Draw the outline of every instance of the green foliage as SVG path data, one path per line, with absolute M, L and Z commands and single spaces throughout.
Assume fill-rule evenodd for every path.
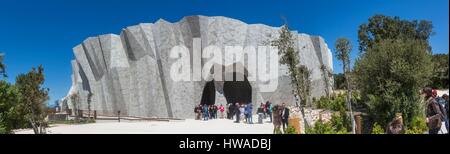
M 35 133 L 37 134 L 41 134 L 45 133 L 45 129 L 47 125 L 46 121 L 45 123 L 46 111 L 45 113 L 46 106 L 45 102 L 49 99 L 48 94 L 48 89 L 42 87 L 45 80 L 43 72 L 43 68 L 42 65 L 37 68 L 32 68 L 32 70 L 26 74 L 22 74 L 16 77 L 16 84 L 22 96 L 23 96 L 21 102 L 23 105 L 25 113 L 23 113 L 27 120 L 29 120 L 32 126 Z
M 284 134 L 298 134 L 297 129 L 296 131 L 295 127 L 291 126 L 288 126 L 286 129 L 286 133 Z
M 4 54 L 2 53 L 0 53 L 0 75 L 3 77 L 7 77 L 6 70 L 6 66 L 3 62 Z
M 422 134 L 428 130 L 428 128 L 426 124 L 425 119 L 426 118 L 422 117 L 416 116 L 418 117 L 414 117 L 413 119 L 406 130 L 405 134 Z
M 1 80 L 0 83 L 0 123 L 1 131 L 0 133 L 9 133 L 12 129 L 16 128 L 17 123 L 20 117 L 17 117 L 17 106 L 20 102 L 20 98 L 21 98 L 19 91 L 16 86 L 10 84 L 5 81 Z
M 432 85 L 430 85 L 434 88 L 441 89 L 448 89 L 449 87 L 449 55 L 447 54 L 437 54 L 432 56 L 433 66 L 433 71 L 431 81 L 432 81 Z
M 274 131 L 274 134 L 282 134 L 282 132 L 280 128 L 276 128 Z
M 423 111 L 418 92 L 429 83 L 433 68 L 431 57 L 431 48 L 428 42 L 429 37 L 432 35 L 432 24 L 428 21 L 412 21 L 402 20 L 397 17 L 389 17 L 381 15 L 377 15 L 369 19 L 369 23 L 361 25 L 358 33 L 360 49 L 360 58 L 356 61 L 354 70 L 358 88 L 361 93 L 363 101 L 366 102 L 367 109 L 371 119 L 380 124 L 385 126 L 394 117 L 396 113 L 402 113 L 405 125 L 407 125 L 411 122 L 413 117 L 421 115 Z
M 340 94 L 329 98 L 327 97 L 322 97 L 314 103 L 315 107 L 321 109 L 325 109 L 335 111 L 339 111 L 342 109 L 346 110 L 344 109 L 346 108 L 345 99 L 345 94 Z
M 334 89 L 339 90 L 345 89 L 346 87 L 346 83 L 345 78 L 343 73 L 338 73 L 340 74 L 335 74 L 333 75 L 334 79 Z
M 385 130 L 377 123 L 376 123 L 373 125 L 372 134 L 385 134 Z
M 306 129 L 306 133 L 309 134 L 336 134 L 332 127 L 331 123 L 325 123 L 321 120 L 319 118 L 319 120 L 315 122 L 314 127 Z
M 351 41 L 346 38 L 338 38 L 336 42 L 335 51 L 335 52 L 337 59 L 343 61 L 344 67 L 349 64 L 350 60 L 349 55 L 352 49 Z M 347 69 L 346 71 L 348 71 Z
M 276 46 L 278 49 L 278 55 L 280 55 L 280 63 L 287 65 L 288 69 L 288 73 L 291 80 L 291 84 L 293 88 L 293 93 L 295 97 L 300 99 L 295 101 L 296 105 L 301 107 L 301 113 L 305 118 L 303 107 L 305 104 L 299 104 L 299 100 L 303 103 L 307 102 L 309 100 L 311 85 L 311 81 L 310 77 L 311 71 L 305 66 L 300 64 L 299 54 L 295 47 L 295 41 L 294 36 L 291 32 L 287 24 L 286 24 L 280 29 L 279 34 L 280 34 L 278 39 L 271 41 L 272 46 Z M 306 127 L 309 127 L 307 121 L 303 118 L 304 124 L 305 122 Z
M 306 102 L 310 92 L 311 81 L 310 80 L 310 71 L 305 65 L 300 65 L 299 54 L 295 47 L 294 37 L 289 28 L 288 25 L 283 25 L 279 32 L 280 35 L 278 39 L 272 41 L 272 46 L 276 46 L 278 49 L 278 53 L 280 56 L 280 63 L 288 66 L 288 71 L 292 84 L 294 88 L 293 91 L 294 95 L 299 96 L 302 102 Z
M 328 122 L 324 122 L 323 120 L 319 119 L 319 120 L 315 122 L 314 127 L 306 129 L 306 133 L 309 134 L 348 134 L 351 124 L 349 119 L 345 112 L 342 114 L 341 112 L 339 115 L 335 114 L 333 114 L 331 120 Z
M 357 73 L 358 86 L 360 90 L 364 100 L 366 100 L 369 112 L 374 120 L 382 125 L 386 125 L 388 121 L 394 117 L 396 113 L 402 113 L 407 125 L 412 119 L 412 117 L 419 115 L 421 111 L 420 106 L 419 90 L 427 85 L 431 74 L 431 56 L 427 51 L 427 43 L 420 40 L 385 40 L 378 43 L 375 43 L 373 47 L 368 50 L 355 65 L 355 69 Z
M 0 123 L 0 134 L 9 134 L 10 133 L 10 129 L 9 131 L 5 126 L 4 127 L 2 123 Z
M 431 21 L 419 21 L 415 20 L 411 21 L 406 20 L 402 20 L 398 17 L 392 17 L 381 15 L 376 15 L 368 19 L 369 23 L 360 25 L 358 32 L 359 49 L 361 53 L 365 52 L 369 49 L 377 45 L 374 45 L 380 41 L 387 40 L 398 40 L 396 39 L 407 40 L 411 39 L 414 40 L 419 40 L 428 41 L 429 37 L 433 34 L 432 28 L 433 28 Z M 428 45 L 427 47 L 431 52 L 431 49 Z

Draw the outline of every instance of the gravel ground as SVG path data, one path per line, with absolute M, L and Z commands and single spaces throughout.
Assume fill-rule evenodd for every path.
M 63 125 L 61 124 L 53 126 L 47 130 L 49 134 L 271 134 L 273 130 L 273 124 L 265 122 L 264 124 L 255 124 L 233 123 L 233 121 L 225 119 L 220 119 L 205 121 L 201 121 L 190 119 L 186 120 L 172 121 L 168 122 L 130 121 L 123 121 L 120 123 L 116 121 L 104 121 L 91 124 L 73 125 Z M 33 134 L 33 130 L 17 130 L 15 134 Z M 256 116 L 253 121 L 257 122 Z

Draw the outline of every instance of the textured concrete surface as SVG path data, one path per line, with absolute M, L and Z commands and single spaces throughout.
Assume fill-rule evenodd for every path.
M 277 38 L 279 27 L 272 27 L 260 24 L 247 24 L 241 21 L 225 17 L 189 16 L 175 23 L 170 23 L 161 19 L 154 23 L 145 23 L 123 29 L 120 35 L 110 34 L 88 38 L 79 45 L 73 48 L 75 58 L 72 62 L 73 73 L 72 78 L 72 86 L 67 96 L 60 102 L 71 109 L 73 105 L 69 97 L 72 93 L 79 93 L 81 97 L 81 110 L 87 110 L 87 96 L 90 91 L 94 94 L 91 105 L 91 110 L 96 110 L 99 115 L 113 115 L 120 110 L 122 114 L 128 116 L 190 118 L 194 116 L 193 109 L 194 105 L 200 103 L 203 89 L 206 83 L 205 81 L 174 82 L 170 77 L 170 68 L 175 59 L 169 58 L 170 50 L 177 45 L 185 45 L 193 55 L 193 38 L 201 38 L 201 49 L 211 45 L 215 45 L 224 50 L 225 46 L 253 46 L 268 45 L 268 42 Z M 312 86 L 312 97 L 319 97 L 325 95 L 325 89 L 331 89 L 331 85 L 326 87 L 324 76 L 320 69 L 324 66 L 332 72 L 332 54 L 324 40 L 320 37 L 294 32 L 296 47 L 299 51 L 301 64 L 306 66 L 311 70 Z M 261 92 L 259 88 L 260 83 L 256 81 L 250 81 L 252 88 L 252 101 L 255 105 L 269 100 L 277 104 L 283 102 L 294 105 L 289 78 L 286 74 L 286 66 L 280 65 L 279 70 L 279 85 L 277 90 L 273 92 Z M 328 76 L 328 82 L 332 82 L 332 77 Z M 223 57 L 224 60 L 231 57 Z M 202 65 L 206 59 L 202 59 Z M 243 66 L 247 69 L 251 66 Z

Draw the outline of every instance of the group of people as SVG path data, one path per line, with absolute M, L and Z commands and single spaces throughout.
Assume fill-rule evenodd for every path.
M 424 88 L 421 93 L 421 96 L 424 97 L 425 103 L 425 112 L 426 116 L 425 121 L 428 127 L 428 134 L 438 134 L 442 127 L 442 123 L 444 123 L 448 135 L 449 127 L 449 121 L 448 117 L 449 113 L 449 98 L 448 94 L 443 94 L 442 97 L 438 97 L 437 90 L 430 88 Z M 403 125 L 403 121 L 402 114 L 398 113 L 392 121 L 388 125 L 386 131 L 389 134 L 401 134 L 405 132 Z
M 234 120 L 236 120 L 233 122 L 238 123 L 243 122 L 249 124 L 253 124 L 253 105 L 251 102 L 247 104 L 239 103 L 231 104 L 233 103 L 227 104 L 227 109 L 228 109 L 226 113 L 227 115 L 227 119 Z
M 195 118 L 196 120 L 200 120 L 202 119 L 206 121 L 207 120 L 213 119 L 217 119 L 218 117 L 218 112 L 220 112 L 221 118 L 224 118 L 224 116 L 223 114 L 225 109 L 223 105 L 217 106 L 218 105 L 214 105 L 202 104 L 204 105 L 199 104 L 194 108 Z
M 253 124 L 253 105 L 251 102 L 247 104 L 241 103 L 230 103 L 225 106 L 221 104 L 219 106 L 215 105 L 201 104 L 197 105 L 194 110 L 195 114 L 195 120 L 202 120 L 206 121 L 212 119 L 217 119 L 220 112 L 220 119 L 225 119 L 234 120 L 235 123 L 240 123 L 242 122 L 248 124 Z M 262 124 L 265 119 L 269 118 L 269 122 L 274 124 L 275 128 L 279 128 L 283 127 L 283 131 L 288 127 L 289 115 L 289 110 L 284 103 L 281 105 L 273 105 L 269 100 L 265 103 L 261 103 L 257 110 L 256 114 L 258 115 L 258 122 L 256 123 Z
M 426 105 L 426 122 L 429 129 L 429 134 L 438 134 L 441 129 L 442 123 L 443 121 L 444 123 L 448 134 L 449 128 L 449 121 L 448 117 L 449 111 L 449 97 L 446 93 L 440 97 L 437 94 L 437 90 L 430 88 L 425 88 L 421 91 L 424 96 Z

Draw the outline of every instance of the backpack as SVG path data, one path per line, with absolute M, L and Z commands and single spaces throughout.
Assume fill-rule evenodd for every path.
M 444 101 L 443 98 L 439 97 L 438 96 L 435 100 L 437 104 L 439 107 L 439 109 L 443 115 L 443 117 L 441 117 L 441 120 L 444 121 L 445 121 L 445 120 L 447 117 L 447 111 L 441 102 Z

